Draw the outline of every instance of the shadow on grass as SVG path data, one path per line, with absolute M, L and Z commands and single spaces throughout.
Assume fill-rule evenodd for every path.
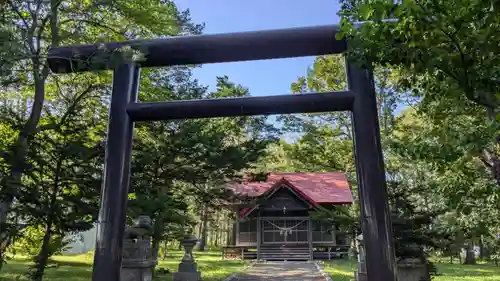
M 63 265 L 59 262 L 57 267 L 50 268 L 46 268 L 44 276 L 44 280 L 57 281 L 89 281 L 91 277 L 91 266 L 87 264 L 80 264 L 76 266 L 73 262 L 71 265 Z M 31 262 L 27 261 L 10 260 L 4 267 L 0 273 L 0 280 L 5 281 L 28 281 L 27 274 L 30 268 Z
M 49 264 L 49 268 L 51 268 L 53 266 L 57 268 L 58 267 L 66 266 L 71 267 L 88 267 L 90 266 L 89 263 L 83 261 L 63 260 L 50 260 Z
M 221 257 L 221 252 L 219 251 L 210 251 L 200 252 L 196 251 L 192 254 L 200 254 L 204 256 L 210 256 L 217 257 Z
M 47 268 L 45 273 L 44 280 L 53 281 L 91 281 L 93 256 L 85 255 L 80 256 L 56 256 L 52 258 L 50 262 L 54 267 Z M 198 263 L 198 268 L 202 275 L 202 280 L 207 281 L 219 281 L 224 279 L 236 272 L 242 269 L 246 262 L 242 261 L 230 261 L 226 260 L 222 261 L 218 252 L 196 252 L 194 255 Z M 20 258 L 8 261 L 0 274 L 0 281 L 28 281 L 26 274 L 28 271 L 31 263 L 29 259 Z M 173 251 L 168 253 L 166 261 L 160 259 L 157 268 L 169 269 L 170 272 L 176 272 L 183 255 L 183 253 L 178 251 Z M 154 279 L 154 281 L 172 281 L 173 273 L 165 274 L 159 273 Z
M 493 265 L 465 265 L 457 264 L 435 263 L 438 271 L 438 276 L 434 277 L 436 281 L 445 281 L 466 280 L 483 281 L 496 280 L 500 280 L 500 268 Z
M 319 264 L 322 265 L 326 273 L 330 275 L 333 281 L 349 281 L 354 279 L 354 272 L 356 268 L 356 263 L 354 260 L 342 259 L 333 259 L 335 260 L 323 261 L 318 261 Z
M 438 271 L 438 276 L 433 277 L 433 281 L 500 281 L 500 268 L 493 265 L 465 265 L 457 264 L 435 263 Z M 353 279 L 354 272 L 356 269 L 356 262 L 347 260 L 334 260 L 330 261 L 325 261 L 323 265 L 325 270 L 331 277 L 333 281 L 348 281 Z

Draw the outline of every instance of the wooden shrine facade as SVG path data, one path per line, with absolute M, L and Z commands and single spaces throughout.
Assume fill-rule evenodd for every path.
M 299 259 L 330 258 L 333 252 L 340 252 L 345 253 L 348 243 L 346 236 L 336 232 L 335 225 L 325 223 L 315 219 L 314 213 L 326 209 L 333 208 L 340 205 L 351 204 L 353 200 L 349 185 L 343 173 L 275 173 L 268 176 L 267 182 L 251 182 L 231 185 L 235 192 L 248 198 L 245 202 L 234 206 L 237 218 L 234 230 L 234 246 L 245 258 L 272 259 Z

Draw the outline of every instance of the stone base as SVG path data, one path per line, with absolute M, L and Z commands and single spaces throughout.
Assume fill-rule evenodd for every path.
M 366 281 L 368 280 L 366 272 L 361 272 L 355 271 L 354 274 L 354 280 L 357 281 Z
M 416 281 L 429 280 L 429 277 L 427 273 L 426 265 L 421 263 L 419 260 L 406 260 L 397 265 L 398 273 L 397 271 L 398 280 L 403 281 Z
M 201 273 L 199 272 L 175 272 L 173 276 L 173 281 L 201 281 Z
M 197 272 L 197 265 L 195 262 L 189 261 L 183 261 L 179 264 L 178 268 L 178 272 Z
M 122 268 L 120 281 L 151 281 L 152 279 L 152 273 L 153 269 L 151 268 Z
M 410 262 L 406 261 L 405 263 L 401 263 L 397 265 L 397 281 L 416 281 L 429 280 L 427 275 L 427 271 L 425 265 L 418 262 Z M 364 263 L 358 263 L 358 269 L 354 273 L 354 281 L 368 281 L 365 265 Z

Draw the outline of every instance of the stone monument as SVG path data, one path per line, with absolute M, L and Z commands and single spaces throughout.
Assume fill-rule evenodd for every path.
M 123 248 L 123 253 L 121 275 L 121 281 L 152 281 L 153 270 L 157 263 L 156 251 L 151 248 L 151 238 L 150 238 L 152 227 L 151 219 L 147 216 L 139 216 L 134 225 L 126 229 L 125 234 Z
M 194 247 L 198 241 L 197 237 L 190 235 L 186 235 L 181 242 L 185 252 L 184 256 L 178 268 L 178 272 L 174 273 L 173 281 L 201 281 L 201 273 L 197 269 L 197 265 L 194 259 L 192 252 Z

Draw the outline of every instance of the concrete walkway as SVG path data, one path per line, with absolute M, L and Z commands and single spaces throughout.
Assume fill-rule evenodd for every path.
M 257 263 L 243 272 L 232 278 L 231 281 L 307 281 L 331 281 L 325 277 L 315 263 L 311 262 L 263 262 L 261 263 Z

